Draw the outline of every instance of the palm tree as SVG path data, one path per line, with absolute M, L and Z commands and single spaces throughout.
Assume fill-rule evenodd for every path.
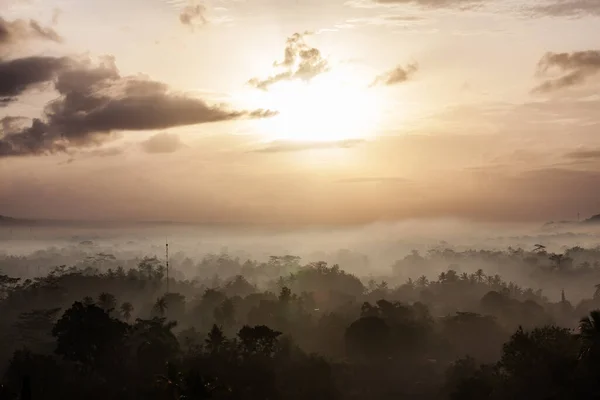
M 158 298 L 155 303 L 153 307 L 153 311 L 157 312 L 161 317 L 163 317 L 168 307 L 167 301 L 164 295 L 163 297 Z
M 106 292 L 103 292 L 99 295 L 98 300 L 98 306 L 110 314 L 111 311 L 115 308 L 117 303 L 116 300 L 115 296 L 111 294 Z
M 129 302 L 125 302 L 121 305 L 120 310 L 123 317 L 127 322 L 130 320 L 131 316 L 131 314 L 134 309 L 133 305 Z
M 591 312 L 589 316 L 581 319 L 579 325 L 579 338 L 582 342 L 582 354 L 587 354 L 597 349 L 600 344 L 600 310 L 595 310 Z
M 478 283 L 482 283 L 484 278 L 485 274 L 484 274 L 482 269 L 478 269 L 475 273 L 475 277 L 476 277 Z

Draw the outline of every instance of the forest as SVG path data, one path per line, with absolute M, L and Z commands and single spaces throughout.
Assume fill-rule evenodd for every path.
M 102 251 L 90 241 L 68 247 L 43 249 L 23 256 L 0 253 L 0 400 L 109 399 L 287 399 L 589 399 L 600 396 L 600 280 L 600 248 L 573 247 L 553 254 L 540 244 L 530 249 L 510 248 L 504 251 L 435 249 L 422 254 L 415 250 L 390 266 L 388 276 L 361 275 L 324 262 L 306 262 L 294 255 L 272 256 L 264 260 L 244 259 L 226 252 L 209 254 L 198 260 L 174 254 L 167 268 L 164 258 L 132 256 Z

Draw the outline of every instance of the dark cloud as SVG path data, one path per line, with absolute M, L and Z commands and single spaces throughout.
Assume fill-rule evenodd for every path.
M 393 85 L 405 82 L 408 80 L 417 72 L 418 68 L 418 64 L 410 64 L 405 67 L 399 66 L 376 77 L 371 86 L 382 85 Z
M 447 8 L 470 9 L 477 7 L 483 4 L 485 0 L 375 0 L 373 1 L 379 4 L 390 5 L 400 4 L 401 5 L 414 5 L 426 8 Z
M 144 141 L 140 144 L 143 151 L 147 153 L 153 154 L 164 153 L 172 153 L 178 150 L 184 146 L 179 136 L 175 134 L 166 133 L 166 132 L 164 133 L 159 133 L 155 135 Z
M 179 16 L 180 22 L 185 25 L 192 27 L 198 24 L 204 25 L 207 21 L 205 17 L 206 8 L 202 4 L 198 4 L 193 2 L 188 5 L 184 7 Z
M 306 32 L 304 33 L 295 33 L 287 39 L 283 60 L 274 62 L 272 65 L 280 71 L 264 79 L 256 78 L 249 80 L 249 84 L 259 89 L 266 90 L 272 85 L 283 80 L 300 80 L 309 81 L 315 77 L 329 70 L 329 64 L 318 49 L 308 46 L 303 38 L 310 33 Z
M 358 145 L 364 142 L 364 140 L 355 139 L 353 140 L 346 140 L 325 142 L 311 141 L 302 142 L 294 141 L 278 141 L 272 142 L 269 146 L 253 151 L 260 153 L 272 153 L 291 152 L 321 149 L 333 149 L 350 148 Z
M 62 39 L 58 33 L 51 28 L 42 26 L 37 22 L 33 20 L 26 21 L 20 19 L 12 21 L 8 21 L 1 17 L 0 18 L 0 54 L 9 47 L 17 44 L 25 40 L 36 39 L 48 40 L 61 43 Z
M 564 74 L 560 77 L 552 79 L 548 79 L 533 89 L 533 93 L 545 93 L 581 84 L 585 82 L 590 77 L 600 72 L 600 51 L 596 50 L 589 50 L 570 53 L 554 53 L 550 52 L 544 55 L 538 64 L 537 74 L 540 76 L 546 76 L 552 70 L 558 70 Z
M 221 106 L 210 105 L 200 99 L 171 91 L 166 84 L 141 77 L 122 77 L 116 67 L 113 58 L 106 58 L 98 65 L 82 61 L 58 62 L 61 68 L 54 68 L 54 63 L 50 62 L 52 73 L 39 73 L 41 77 L 34 82 L 39 84 L 45 78 L 52 81 L 60 97 L 46 105 L 44 112 L 44 118 L 34 119 L 31 125 L 18 131 L 0 131 L 0 156 L 8 156 L 42 154 L 63 151 L 71 147 L 86 146 L 100 143 L 110 138 L 112 131 L 137 131 L 163 129 L 172 127 L 246 118 L 261 118 L 273 116 L 274 112 L 266 110 L 237 111 Z M 16 93 L 7 91 L 10 96 Z
M 66 68 L 70 63 L 69 58 L 41 57 L 35 57 L 29 57 L 4 61 L 0 61 L 0 105 L 6 105 L 14 100 L 27 90 L 37 85 L 43 84 L 48 82 L 55 78 L 60 71 Z
M 587 15 L 600 15 L 600 2 L 597 0 L 553 0 L 549 1 L 537 1 L 536 5 L 530 9 L 530 13 L 537 16 L 571 17 L 581 17 Z

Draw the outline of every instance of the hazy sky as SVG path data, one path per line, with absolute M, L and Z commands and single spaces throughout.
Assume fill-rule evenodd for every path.
M 555 220 L 600 212 L 600 0 L 218 0 L 195 2 L 180 0 L 0 0 L 0 214 L 24 217 L 195 221 L 257 223 L 358 223 L 414 217 L 455 216 L 478 220 Z

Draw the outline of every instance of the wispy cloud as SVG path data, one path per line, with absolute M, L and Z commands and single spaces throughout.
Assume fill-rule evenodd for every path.
M 253 151 L 261 154 L 262 153 L 271 153 L 292 152 L 322 149 L 337 149 L 350 148 L 364 143 L 365 140 L 355 139 L 353 140 L 347 140 L 323 142 L 308 141 L 304 142 L 294 141 L 276 141 L 271 143 L 267 146 Z
M 389 177 L 373 176 L 371 177 L 359 177 L 342 179 L 335 181 L 341 183 L 382 183 L 403 184 L 410 184 L 415 181 L 401 177 Z
M 582 17 L 588 15 L 600 16 L 600 2 L 597 0 L 537 0 L 535 5 L 527 10 L 531 16 L 573 17 Z
M 383 73 L 377 76 L 372 83 L 371 86 L 384 85 L 388 86 L 402 83 L 408 81 L 418 70 L 418 64 L 409 64 L 408 66 L 404 67 L 400 65 L 389 71 Z
M 49 27 L 45 27 L 33 19 L 27 21 L 20 19 L 9 21 L 1 17 L 0 18 L 0 57 L 8 53 L 22 42 L 30 40 L 44 40 L 59 43 L 64 39 L 53 29 Z
M 143 151 L 150 154 L 171 153 L 175 152 L 185 146 L 178 135 L 164 132 L 163 133 L 159 133 L 140 143 L 140 145 Z
M 556 78 L 548 79 L 533 89 L 533 93 L 545 93 L 582 84 L 592 76 L 600 73 L 600 51 L 596 50 L 589 50 L 570 53 L 554 53 L 550 52 L 544 55 L 538 64 L 537 75 L 543 77 L 547 75 L 552 70 L 558 70 L 564 74 Z
M 566 156 L 568 158 L 578 160 L 600 160 L 600 150 L 598 149 L 594 149 L 588 150 L 580 149 L 582 150 L 578 150 L 567 153 Z

